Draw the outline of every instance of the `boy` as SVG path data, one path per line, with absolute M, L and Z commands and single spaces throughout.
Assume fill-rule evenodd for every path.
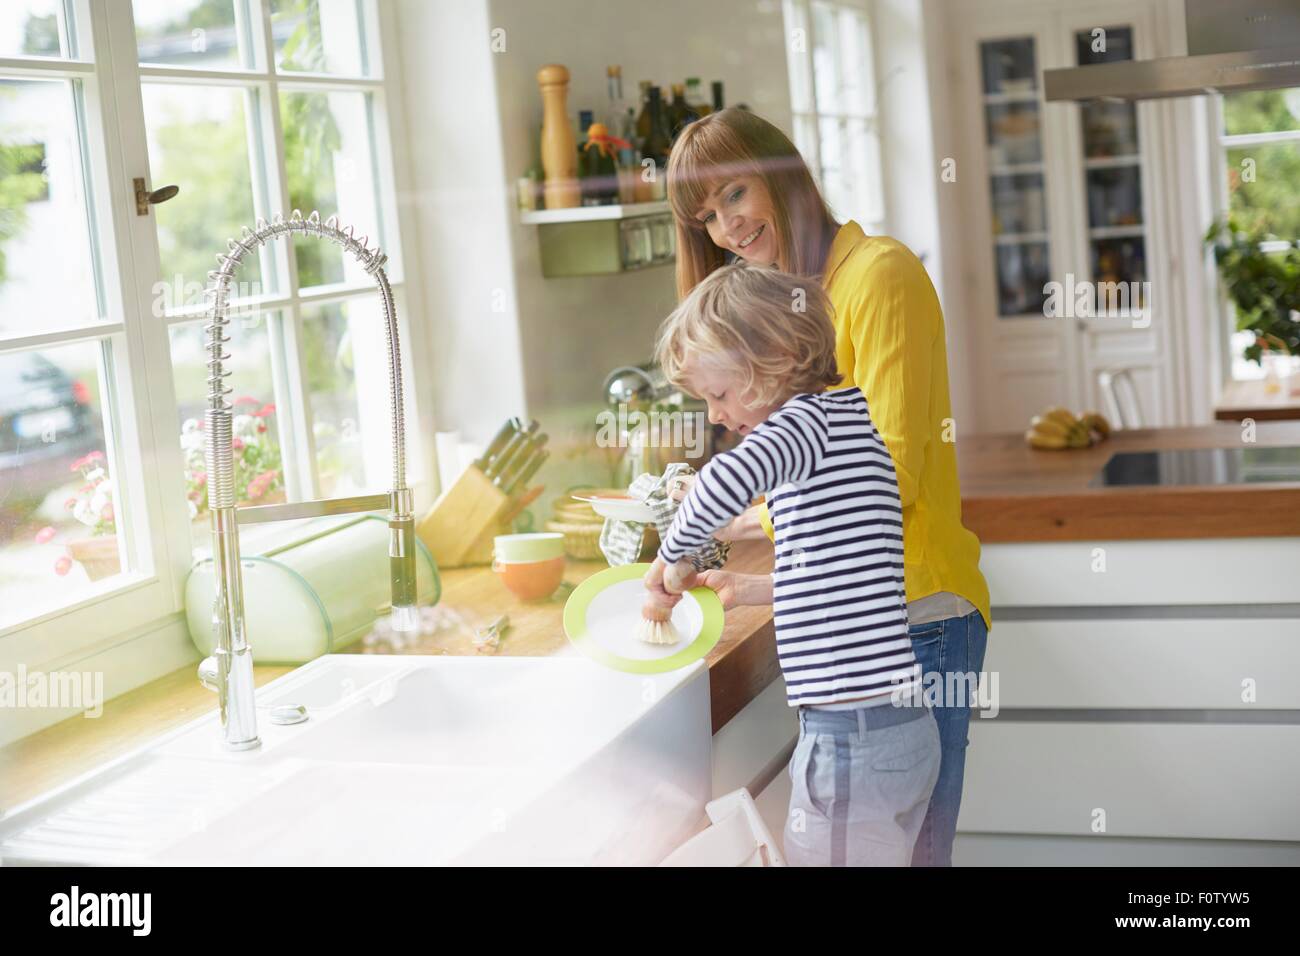
M 941 754 L 937 726 L 930 709 L 918 705 L 920 677 L 909 637 L 903 571 L 902 517 L 893 463 L 858 387 L 824 390 L 839 383 L 830 307 L 819 282 L 742 264 L 719 268 L 700 283 L 663 324 L 656 355 L 670 381 L 707 402 L 710 420 L 744 436 L 738 448 L 716 456 L 704 467 L 684 500 L 645 580 L 653 602 L 670 607 L 698 579 L 684 557 L 765 494 L 775 533 L 775 563 L 772 590 L 778 654 L 790 706 L 797 708 L 801 732 L 789 767 L 793 790 L 785 830 L 785 857 L 795 865 L 908 865 L 938 773 Z M 762 595 L 732 596 L 735 602 L 758 603 Z

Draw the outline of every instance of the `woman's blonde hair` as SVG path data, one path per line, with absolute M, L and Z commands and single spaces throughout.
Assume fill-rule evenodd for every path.
M 835 359 L 835 334 L 831 317 L 831 304 L 818 279 L 791 275 L 772 268 L 737 263 L 716 269 L 697 285 L 662 324 L 656 345 L 656 359 L 670 382 L 688 391 L 687 364 L 703 362 L 724 371 L 737 374 L 742 384 L 739 394 L 749 408 L 779 403 L 796 394 L 820 392 L 841 382 Z
M 743 176 L 756 176 L 762 180 L 772 200 L 778 255 L 775 265 L 782 271 L 802 275 L 821 276 L 838 226 L 800 153 L 780 129 L 747 110 L 728 108 L 686 125 L 673 145 L 667 168 L 667 195 L 676 220 L 677 252 L 676 279 L 679 299 L 684 298 L 703 278 L 724 264 L 724 251 L 715 245 L 696 216 L 709 193 L 727 180 Z

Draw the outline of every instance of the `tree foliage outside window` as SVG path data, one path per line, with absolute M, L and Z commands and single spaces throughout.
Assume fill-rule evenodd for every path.
M 1225 133 L 1228 137 L 1271 132 L 1295 132 L 1295 139 L 1265 144 L 1235 146 L 1228 140 L 1229 213 L 1242 230 L 1278 239 L 1300 239 L 1300 89 L 1255 91 L 1225 95 L 1223 99 Z

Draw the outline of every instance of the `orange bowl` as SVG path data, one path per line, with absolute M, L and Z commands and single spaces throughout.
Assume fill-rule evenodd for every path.
M 562 582 L 566 561 L 564 556 L 539 561 L 517 562 L 494 561 L 493 568 L 506 588 L 517 597 L 526 601 L 542 600 L 551 596 Z

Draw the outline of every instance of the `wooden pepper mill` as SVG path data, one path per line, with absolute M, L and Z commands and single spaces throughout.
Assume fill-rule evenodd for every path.
M 566 104 L 570 74 L 564 65 L 552 64 L 540 68 L 537 77 L 543 101 L 543 120 L 541 138 L 541 159 L 544 172 L 544 200 L 546 209 L 578 207 L 582 202 L 577 175 L 576 142 L 569 122 Z

